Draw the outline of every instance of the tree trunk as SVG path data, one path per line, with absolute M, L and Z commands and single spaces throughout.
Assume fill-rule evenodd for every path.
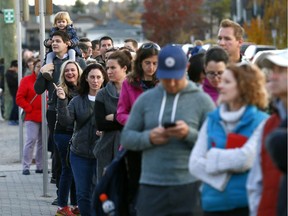
M 3 17 L 0 22 L 0 58 L 3 57 L 5 61 L 5 70 L 4 74 L 6 71 L 10 66 L 10 62 L 15 59 L 17 59 L 17 46 L 16 39 L 17 41 L 16 30 L 16 11 L 15 0 L 11 0 L 13 1 L 0 1 L 0 8 L 2 8 L 2 13 L 4 8 L 5 9 L 13 9 L 14 11 L 14 23 L 8 24 L 7 25 L 4 21 L 4 14 L 0 15 L 1 16 Z M 9 93 L 8 87 L 5 79 L 5 90 L 4 94 L 5 108 L 4 118 L 7 119 L 9 118 L 10 112 L 12 108 L 12 98 L 10 94 Z M 5 73 L 4 76 L 5 77 Z

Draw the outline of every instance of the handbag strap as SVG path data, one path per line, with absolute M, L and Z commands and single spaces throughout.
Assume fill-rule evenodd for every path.
M 29 104 L 32 104 L 34 100 L 35 100 L 38 95 L 39 94 L 35 94 L 35 95 L 32 99 Z M 22 107 L 22 114 L 24 114 L 24 109 Z
M 30 102 L 30 104 L 32 104 L 34 100 L 35 100 L 38 95 L 39 94 L 35 94 L 35 95 Z

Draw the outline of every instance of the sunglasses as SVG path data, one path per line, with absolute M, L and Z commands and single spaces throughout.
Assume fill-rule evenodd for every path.
M 161 50 L 160 46 L 158 44 L 154 43 L 146 43 L 142 45 L 141 48 L 142 49 L 149 49 L 153 48 L 159 51 Z
M 106 53 L 109 52 L 114 52 L 119 50 L 119 48 L 117 47 L 112 47 L 108 49 L 107 48 Z
M 222 77 L 220 76 L 224 73 L 222 72 L 214 72 L 210 71 L 212 72 L 208 72 L 207 71 L 206 76 L 209 78 Z

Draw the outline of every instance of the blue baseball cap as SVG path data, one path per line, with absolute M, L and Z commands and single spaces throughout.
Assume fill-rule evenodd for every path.
M 184 52 L 180 46 L 176 45 L 168 44 L 162 48 L 158 56 L 158 67 L 156 73 L 157 78 L 160 79 L 182 79 L 186 71 L 187 62 L 187 58 Z

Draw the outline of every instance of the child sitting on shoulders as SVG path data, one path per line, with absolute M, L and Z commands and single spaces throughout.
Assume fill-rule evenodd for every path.
M 51 63 L 52 63 L 56 55 L 55 54 L 52 50 L 52 37 L 53 33 L 60 30 L 61 31 L 65 31 L 69 36 L 70 40 L 68 43 L 69 48 L 68 50 L 69 60 L 71 60 L 75 61 L 76 59 L 76 55 L 77 55 L 81 56 L 81 52 L 78 47 L 79 39 L 76 32 L 75 28 L 73 26 L 72 21 L 68 12 L 63 11 L 59 11 L 55 16 L 54 21 L 54 27 L 52 27 L 50 31 L 49 38 L 44 41 L 44 46 L 49 49 L 48 50 L 46 56 L 46 64 Z M 52 72 L 48 71 L 49 72 L 42 73 L 43 77 L 47 79 L 48 80 L 52 80 Z

